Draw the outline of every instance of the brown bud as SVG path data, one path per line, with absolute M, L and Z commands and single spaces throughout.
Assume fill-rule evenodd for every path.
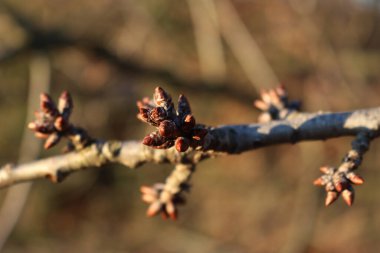
M 269 109 L 269 105 L 263 101 L 261 100 L 255 100 L 254 102 L 254 106 L 260 110 L 263 111 L 267 111 Z
M 158 130 L 161 136 L 169 138 L 174 137 L 175 137 L 177 133 L 177 129 L 176 125 L 173 121 L 167 120 L 165 120 L 161 122 L 158 128 Z
M 321 177 L 317 178 L 317 179 L 313 181 L 313 184 L 317 186 L 321 186 L 324 185 L 323 179 Z
M 175 147 L 178 152 L 185 152 L 189 147 L 189 140 L 187 138 L 183 137 L 178 137 L 175 142 Z
M 169 94 L 164 91 L 161 87 L 156 87 L 155 89 L 154 96 L 154 100 L 157 106 L 167 107 L 170 102 L 171 102 L 171 98 Z
M 63 116 L 67 121 L 73 109 L 73 101 L 71 96 L 69 92 L 65 91 L 61 93 L 61 94 L 58 101 L 58 109 L 62 116 Z
M 153 122 L 158 123 L 166 119 L 167 115 L 166 110 L 162 107 L 156 107 L 151 110 L 150 109 L 149 115 L 150 113 L 150 118 Z
M 177 218 L 177 214 L 175 206 L 172 201 L 168 201 L 170 202 L 167 202 L 165 206 L 165 210 L 169 216 L 172 220 L 176 220 Z
M 320 166 L 320 171 L 325 174 L 327 174 L 331 172 L 332 168 L 328 166 L 322 166 L 321 168 Z
M 196 122 L 194 116 L 190 114 L 189 114 L 185 116 L 183 120 L 182 127 L 181 125 L 181 130 L 186 133 L 188 133 L 192 131 L 194 127 Z
M 51 133 L 45 142 L 44 147 L 46 149 L 48 149 L 52 147 L 57 144 L 60 140 L 61 136 L 59 134 L 55 133 L 52 134 Z
M 56 106 L 54 102 L 49 95 L 45 93 L 41 93 L 40 96 L 40 106 L 43 112 L 51 115 L 55 115 L 57 112 Z
M 149 109 L 142 107 L 139 108 L 139 114 L 138 112 L 137 118 L 144 122 L 147 122 L 149 117 Z
M 64 117 L 60 116 L 58 116 L 54 122 L 54 124 L 55 128 L 59 131 L 62 131 L 68 128 L 69 125 L 67 121 Z
M 347 189 L 342 192 L 342 196 L 344 200 L 348 206 L 352 206 L 354 199 L 354 191 L 352 187 L 351 189 Z
M 325 201 L 325 206 L 329 206 L 330 205 L 338 198 L 339 194 L 337 192 L 333 191 L 328 191 L 327 194 Z
M 149 206 L 146 215 L 147 213 L 147 216 L 151 217 L 157 214 L 161 209 L 161 203 L 159 201 L 155 201 L 157 202 L 154 202 Z
M 360 185 L 364 183 L 364 179 L 361 177 L 352 172 L 350 173 L 349 174 L 348 172 L 347 177 L 353 184 Z
M 187 114 L 191 114 L 191 110 L 190 105 L 187 99 L 184 95 L 181 94 L 179 97 L 178 102 L 178 111 L 179 117 L 182 117 L 186 115 Z

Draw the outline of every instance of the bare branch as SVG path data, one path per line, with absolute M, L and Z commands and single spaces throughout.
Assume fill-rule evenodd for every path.
M 17 183 L 44 178 L 49 178 L 54 182 L 61 182 L 69 173 L 93 167 L 98 167 L 111 162 L 120 163 L 130 168 L 136 168 L 140 165 L 147 162 L 160 163 L 191 163 L 195 164 L 204 159 L 221 154 L 235 154 L 271 145 L 283 143 L 293 143 L 310 140 L 324 140 L 344 136 L 354 136 L 361 132 L 366 131 L 373 139 L 379 135 L 380 115 L 380 107 L 368 109 L 341 113 L 311 113 L 299 114 L 293 118 L 261 124 L 235 125 L 229 125 L 211 128 L 205 138 L 203 150 L 197 151 L 190 149 L 183 153 L 179 153 L 175 148 L 165 149 L 153 149 L 142 144 L 138 141 L 108 141 L 104 142 L 98 141 L 79 151 L 18 165 L 6 165 L 0 171 L 0 187 L 6 187 Z

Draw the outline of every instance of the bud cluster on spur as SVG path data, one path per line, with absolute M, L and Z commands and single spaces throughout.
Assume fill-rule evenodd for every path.
M 254 106 L 262 111 L 258 119 L 259 123 L 265 123 L 274 120 L 284 119 L 294 112 L 299 112 L 301 105 L 300 101 L 289 101 L 287 92 L 284 86 L 281 85 L 275 88 L 267 90 L 262 90 L 260 93 L 261 99 L 254 100 Z
M 197 124 L 194 116 L 192 115 L 189 103 L 187 99 L 184 95 L 180 95 L 178 101 L 178 108 L 176 111 L 171 96 L 160 87 L 156 87 L 152 100 L 147 97 L 137 102 L 139 112 L 137 116 L 140 120 L 149 124 L 157 128 L 157 131 L 148 134 L 143 140 L 143 144 L 154 148 L 163 149 L 169 148 L 173 146 L 180 152 L 184 152 L 190 147 L 195 149 L 203 147 L 204 139 L 208 132 L 206 128 L 202 125 Z
M 45 139 L 44 148 L 48 149 L 54 146 L 64 137 L 68 138 L 69 142 L 66 148 L 67 150 L 80 149 L 88 145 L 93 141 L 83 129 L 74 126 L 70 123 L 69 119 L 73 109 L 73 101 L 70 94 L 66 91 L 61 93 L 58 101 L 58 105 L 56 105 L 49 95 L 45 93 L 40 94 L 40 111 L 35 112 L 35 121 L 28 124 L 28 128 L 35 132 L 36 137 Z
M 363 155 L 368 149 L 371 138 L 369 134 L 365 132 L 360 132 L 356 137 L 352 143 L 352 149 L 348 151 L 339 167 L 333 167 L 325 166 L 320 168 L 323 175 L 314 181 L 314 185 L 319 186 L 324 186 L 327 193 L 325 201 L 325 205 L 327 206 L 331 204 L 341 195 L 348 206 L 352 206 L 354 199 L 354 190 L 353 185 L 360 185 L 364 183 L 363 178 L 358 175 L 354 172 L 360 165 L 362 161 Z

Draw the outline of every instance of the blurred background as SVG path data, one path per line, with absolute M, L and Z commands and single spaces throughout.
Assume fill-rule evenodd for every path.
M 0 164 L 24 162 L 61 153 L 59 148 L 49 151 L 40 151 L 40 142 L 24 129 L 30 116 L 38 108 L 38 92 L 49 91 L 56 99 L 62 90 L 68 89 L 74 97 L 75 107 L 72 121 L 88 130 L 91 135 L 103 139 L 140 139 L 153 129 L 136 119 L 136 100 L 151 95 L 155 86 L 160 85 L 170 92 L 175 99 L 182 92 L 190 99 L 197 121 L 210 125 L 246 123 L 255 122 L 259 113 L 251 104 L 261 90 L 281 83 L 287 86 L 291 98 L 301 98 L 304 111 L 340 111 L 379 106 L 380 86 L 380 0 L 344 0 L 330 1 L 304 0 L 268 1 L 240 0 L 135 1 L 127 0 L 33 0 L 1 0 L 0 7 Z M 193 186 L 177 222 L 145 218 L 146 205 L 140 201 L 139 186 L 163 181 L 173 167 L 148 164 L 133 172 L 116 164 L 73 174 L 60 185 L 43 180 L 0 191 L 0 252 L 131 252 L 135 253 L 218 252 L 278 252 L 282 253 L 357 252 L 377 252 L 380 247 L 380 190 L 379 186 L 380 144 L 374 140 L 359 171 L 367 182 L 356 189 L 357 200 L 353 207 L 347 208 L 340 199 L 330 208 L 324 208 L 324 191 L 311 185 L 319 175 L 318 167 L 326 164 L 337 165 L 350 147 L 352 137 L 271 147 L 238 155 L 221 157 L 200 163 L 192 180 Z

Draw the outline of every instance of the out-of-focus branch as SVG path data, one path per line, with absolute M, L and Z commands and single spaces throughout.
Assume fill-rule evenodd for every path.
M 226 70 L 226 65 L 225 63 L 223 46 L 219 32 L 219 28 L 217 20 L 215 7 L 213 1 L 195 0 L 188 0 L 187 2 L 189 7 L 194 29 L 195 39 L 196 42 L 202 75 L 204 80 L 214 81 L 217 80 L 222 80 L 225 78 Z
M 0 250 L 2 249 L 9 236 L 17 222 L 21 214 L 29 194 L 32 184 L 30 183 L 25 184 L 10 188 L 6 195 L 0 210 L 0 222 L 1 226 L 0 231 Z M 28 100 L 28 109 L 26 122 L 32 121 L 35 104 L 38 104 L 39 94 L 42 92 L 49 92 L 50 80 L 50 63 L 47 56 L 39 53 L 32 57 L 30 64 L 30 80 Z M 29 130 L 25 129 L 22 139 L 19 158 L 19 163 L 27 162 L 36 159 L 40 151 L 40 143 Z
M 0 7 L 4 8 L 13 18 L 28 34 L 28 42 L 22 48 L 16 49 L 0 57 L 0 62 L 3 62 L 23 53 L 36 49 L 50 50 L 68 47 L 76 47 L 84 51 L 92 54 L 107 61 L 129 76 L 142 76 L 151 78 L 164 80 L 168 84 L 186 91 L 194 91 L 215 94 L 227 94 L 231 97 L 243 102 L 248 102 L 252 100 L 252 96 L 246 90 L 238 89 L 235 84 L 224 81 L 217 81 L 213 82 L 190 78 L 177 75 L 171 71 L 157 66 L 149 66 L 130 58 L 123 58 L 100 43 L 83 38 L 77 38 L 69 35 L 60 30 L 44 30 L 38 27 L 33 21 L 28 19 L 9 4 L 1 1 Z
M 243 69 L 249 80 L 256 88 L 273 87 L 280 83 L 277 77 L 260 48 L 242 21 L 232 3 L 228 0 L 219 0 L 215 1 L 221 33 L 230 47 Z
M 117 141 L 97 142 L 80 151 L 70 153 L 19 165 L 6 165 L 0 171 L 0 188 L 23 182 L 44 178 L 49 178 L 59 182 L 70 173 L 92 167 L 98 167 L 111 162 L 120 163 L 131 168 L 136 168 L 140 165 L 147 162 L 162 163 L 190 163 L 195 164 L 204 159 L 220 154 L 235 154 L 271 145 L 311 140 L 325 140 L 331 138 L 343 136 L 353 136 L 364 131 L 370 134 L 372 139 L 379 135 L 380 115 L 380 107 L 343 113 L 311 113 L 299 114 L 295 117 L 280 121 L 275 121 L 264 124 L 234 125 L 229 125 L 211 128 L 206 136 L 202 151 L 195 151 L 191 149 L 183 153 L 179 153 L 175 148 L 165 149 L 153 149 L 143 145 L 137 141 Z

